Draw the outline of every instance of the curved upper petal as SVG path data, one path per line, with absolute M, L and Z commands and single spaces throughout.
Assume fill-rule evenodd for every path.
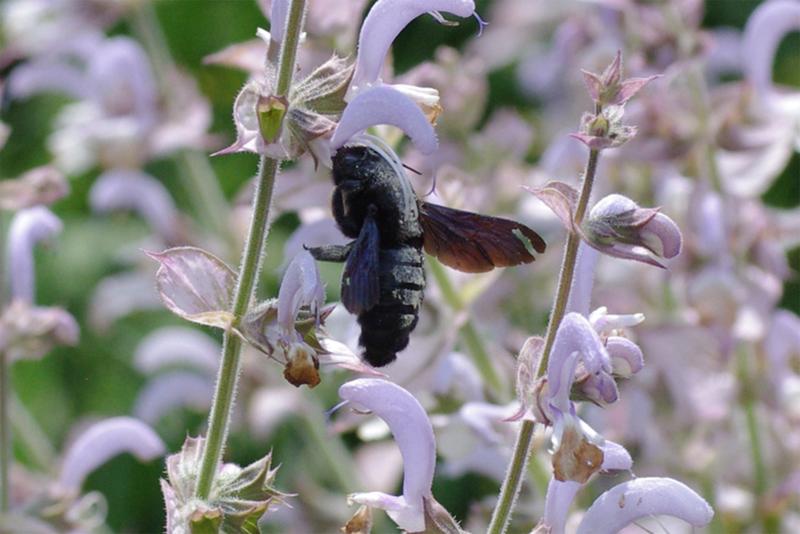
M 425 411 L 416 399 L 408 391 L 393 383 L 383 379 L 365 378 L 350 381 L 342 385 L 339 390 L 340 397 L 362 408 L 372 411 L 387 423 L 401 452 L 404 468 L 403 497 L 394 497 L 379 493 L 356 494 L 352 499 L 384 508 L 400 527 L 410 532 L 424 531 L 425 525 L 423 499 L 431 495 L 431 488 L 435 466 L 435 441 L 432 427 Z
M 11 297 L 33 302 L 34 294 L 34 267 L 33 248 L 36 243 L 51 238 L 62 230 L 63 225 L 59 218 L 44 206 L 37 206 L 17 212 L 12 221 L 8 236 L 7 253 L 7 268 Z
M 370 10 L 361 28 L 359 37 L 357 62 L 348 98 L 375 82 L 379 81 L 381 69 L 390 46 L 402 29 L 415 18 L 427 12 L 446 12 L 462 17 L 468 17 L 475 11 L 474 0 L 378 0 Z
M 704 526 L 710 522 L 714 513 L 708 503 L 699 495 L 687 486 L 673 479 L 665 478 L 638 478 L 618 485 L 602 494 L 586 512 L 577 530 L 577 534 L 613 534 L 639 518 L 657 515 L 670 515 L 681 519 L 695 526 Z
M 433 153 L 438 145 L 437 138 L 434 130 L 419 107 L 409 98 L 400 92 L 388 86 L 375 86 L 360 92 L 346 107 L 331 140 L 331 147 L 335 150 L 343 146 L 354 136 L 372 126 L 383 124 L 395 126 L 403 130 L 422 153 L 427 154 Z
M 746 51 L 744 58 L 744 67 L 745 75 L 766 105 L 777 110 L 793 113 L 800 112 L 800 92 L 795 91 L 790 94 L 781 94 L 775 89 L 772 79 L 772 67 L 777 49 L 782 39 L 791 32 L 800 30 L 800 2 L 793 0 L 775 0 L 762 3 L 752 14 L 745 25 L 742 49 Z
M 98 467 L 119 454 L 127 452 L 132 454 L 142 461 L 148 461 L 164 454 L 166 449 L 161 439 L 148 425 L 137 419 L 123 416 L 107 419 L 94 424 L 82 433 L 68 449 L 63 461 L 59 478 L 59 482 L 63 487 L 78 490 L 88 475 Z

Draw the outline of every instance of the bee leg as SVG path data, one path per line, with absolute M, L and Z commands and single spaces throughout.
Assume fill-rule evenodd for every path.
M 321 261 L 342 263 L 346 261 L 355 241 L 354 241 L 344 245 L 325 245 L 317 247 L 305 247 L 317 261 Z

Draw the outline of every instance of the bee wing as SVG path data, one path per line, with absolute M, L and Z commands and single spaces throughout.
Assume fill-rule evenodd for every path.
M 379 231 L 376 223 L 372 215 L 367 215 L 362 226 L 358 237 L 354 242 L 346 261 L 342 277 L 341 296 L 342 303 L 350 313 L 357 314 L 370 309 L 378 302 L 380 296 L 379 275 Z
M 529 263 L 535 260 L 529 249 L 544 253 L 546 246 L 544 241 L 535 231 L 520 223 L 507 219 L 459 210 L 419 201 L 420 220 L 423 230 L 425 251 L 429 254 L 435 256 L 444 264 L 464 272 L 485 272 L 497 267 L 513 266 L 523 263 Z

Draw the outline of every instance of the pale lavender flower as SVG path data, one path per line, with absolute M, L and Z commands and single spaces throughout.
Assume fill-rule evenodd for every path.
M 746 53 L 743 58 L 745 75 L 763 103 L 770 109 L 795 115 L 800 112 L 800 92 L 783 92 L 777 89 L 772 80 L 772 68 L 778 46 L 783 38 L 791 32 L 800 30 L 800 3 L 793 0 L 773 0 L 762 4 L 752 13 L 745 27 L 742 48 Z
M 48 240 L 60 233 L 63 227 L 62 222 L 53 213 L 43 206 L 37 206 L 18 212 L 13 218 L 9 232 L 7 248 L 7 257 L 8 279 L 12 298 L 21 299 L 31 304 L 34 300 L 34 267 L 33 248 L 38 242 Z
M 133 357 L 134 367 L 142 373 L 150 374 L 164 368 L 181 367 L 187 367 L 197 370 L 210 377 L 214 376 L 218 368 L 220 349 L 219 343 L 210 336 L 195 328 L 178 326 L 160 328 L 148 334 L 138 345 Z
M 133 406 L 132 413 L 138 419 L 150 425 L 156 425 L 159 420 L 172 410 L 183 407 L 189 407 L 200 413 L 206 413 L 211 406 L 214 393 L 214 386 L 213 379 L 209 376 L 202 376 L 194 372 L 184 371 L 174 371 L 151 378 L 139 392 Z
M 351 494 L 350 499 L 355 502 L 384 509 L 401 529 L 411 532 L 425 531 L 425 499 L 432 499 L 431 487 L 434 473 L 436 448 L 432 426 L 424 409 L 411 394 L 396 384 L 380 379 L 358 379 L 346 383 L 339 388 L 339 396 L 360 409 L 370 410 L 387 423 L 403 456 L 404 471 L 403 493 L 400 497 L 377 492 Z
M 381 84 L 380 74 L 390 46 L 402 29 L 410 22 L 422 14 L 429 13 L 439 20 L 443 20 L 441 12 L 451 13 L 461 17 L 467 17 L 476 13 L 473 0 L 380 0 L 373 5 L 362 26 L 359 37 L 357 62 L 347 99 L 351 99 L 359 92 L 375 84 Z
M 97 178 L 89 193 L 90 205 L 94 212 L 103 213 L 120 210 L 132 210 L 144 219 L 154 232 L 170 244 L 179 244 L 182 240 L 180 215 L 169 192 L 160 181 L 143 171 L 127 169 L 116 169 L 105 172 Z
M 148 461 L 163 455 L 166 451 L 164 443 L 150 427 L 139 420 L 129 417 L 116 417 L 95 423 L 84 431 L 68 448 L 62 463 L 59 479 L 59 483 L 64 489 L 78 491 L 86 477 L 98 467 L 117 455 L 128 451 L 142 461 Z
M 101 280 L 95 288 L 91 296 L 89 306 L 89 322 L 97 331 L 103 331 L 110 327 L 117 320 L 135 311 L 144 310 L 159 310 L 164 307 L 154 286 L 152 273 L 148 272 L 131 271 L 108 276 Z
M 343 146 L 355 136 L 370 127 L 380 124 L 387 124 L 395 126 L 403 130 L 422 153 L 429 154 L 436 150 L 438 143 L 434 130 L 419 107 L 410 99 L 399 91 L 388 86 L 374 86 L 359 92 L 346 107 L 331 140 L 331 148 L 335 150 Z
M 639 261 L 655 266 L 665 268 L 659 259 L 669 259 L 679 255 L 682 244 L 682 236 L 679 228 L 669 217 L 652 208 L 641 208 L 632 200 L 622 195 L 612 194 L 601 199 L 592 209 L 585 223 L 583 232 L 587 243 L 604 253 L 612 256 Z
M 713 517 L 714 512 L 707 502 L 694 491 L 680 482 L 667 478 L 639 478 L 618 485 L 602 494 L 585 513 L 577 531 L 578 534 L 613 534 L 640 518 L 657 515 L 667 515 L 679 518 L 694 526 L 699 527 L 707 525 Z
M 598 334 L 587 319 L 581 315 L 573 312 L 566 315 L 562 320 L 556 335 L 548 364 L 547 373 L 548 384 L 547 407 L 557 420 L 564 416 L 574 415 L 574 408 L 569 398 L 577 366 L 580 360 L 589 375 L 597 378 L 598 382 L 607 385 L 610 389 L 606 390 L 607 402 L 613 402 L 618 394 L 611 378 L 612 368 L 610 357 Z

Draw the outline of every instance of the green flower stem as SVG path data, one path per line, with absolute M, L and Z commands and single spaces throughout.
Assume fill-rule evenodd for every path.
M 263 251 L 270 224 L 269 216 L 275 179 L 280 163 L 272 158 L 262 157 L 254 196 L 252 218 L 245 245 L 242 262 L 234 294 L 234 303 L 232 307 L 233 325 L 224 333 L 222 356 L 202 459 L 195 495 L 201 499 L 208 499 L 226 440 L 238 378 L 242 342 L 233 332 L 249 307 L 255 288 L 263 257 Z M 294 71 L 296 54 L 302 28 L 302 19 L 305 8 L 305 0 L 293 0 L 291 4 L 285 39 L 282 46 L 276 96 L 285 97 L 288 93 Z
M 51 472 L 56 464 L 56 454 L 46 434 L 18 397 L 12 391 L 9 403 L 10 415 L 10 420 L 15 438 L 25 452 L 28 459 L 33 462 L 44 472 Z
M 740 401 L 745 416 L 748 438 L 750 442 L 751 456 L 753 467 L 753 487 L 756 498 L 756 515 L 760 517 L 763 532 L 781 532 L 781 518 L 779 514 L 765 508 L 764 502 L 767 497 L 770 483 L 769 476 L 765 462 L 758 419 L 758 399 L 757 392 L 753 384 L 757 383 L 752 370 L 753 355 L 745 343 L 741 343 L 736 349 L 737 363 L 737 371 L 739 382 L 744 385 L 740 394 Z
M 184 189 L 189 196 L 198 219 L 220 238 L 230 243 L 235 242 L 228 223 L 229 207 L 216 175 L 205 154 L 193 149 L 181 150 L 176 159 Z M 131 21 L 135 31 L 148 52 L 160 91 L 167 100 L 169 109 L 179 109 L 183 105 L 172 89 L 171 73 L 177 70 L 152 5 L 144 1 L 134 12 Z
M 482 376 L 494 394 L 504 400 L 507 396 L 507 386 L 497 372 L 485 347 L 481 337 L 471 320 L 467 319 L 461 329 L 462 339 Z M 441 263 L 431 257 L 429 263 L 430 270 L 436 280 L 446 302 L 456 313 L 465 309 L 466 304 L 455 289 L 447 273 Z
M 501 488 L 501 492 L 487 532 L 489 534 L 501 534 L 506 531 L 510 518 L 511 512 L 521 488 L 522 478 L 530 452 L 535 423 L 525 419 L 521 425 L 505 480 Z M 575 233 L 570 233 L 565 248 L 553 310 L 550 316 L 543 351 L 537 371 L 537 378 L 545 374 L 556 332 L 565 313 L 573 278 L 580 238 Z M 574 217 L 575 225 L 580 225 L 586 213 L 596 173 L 599 151 L 590 149 L 590 152 Z M 598 114 L 601 109 L 595 109 Z
M 311 440 L 310 446 L 317 454 L 321 454 L 327 467 L 336 483 L 343 492 L 352 493 L 360 487 L 356 478 L 358 470 L 353 462 L 352 457 L 338 436 L 330 436 L 326 434 L 327 424 L 322 416 L 323 410 L 315 406 L 313 410 L 308 410 L 302 418 L 303 426 Z
M 8 512 L 9 506 L 9 492 L 10 488 L 9 479 L 9 473 L 11 466 L 12 455 L 11 454 L 11 433 L 9 417 L 10 385 L 10 367 L 7 355 L 5 351 L 0 351 L 0 513 Z

